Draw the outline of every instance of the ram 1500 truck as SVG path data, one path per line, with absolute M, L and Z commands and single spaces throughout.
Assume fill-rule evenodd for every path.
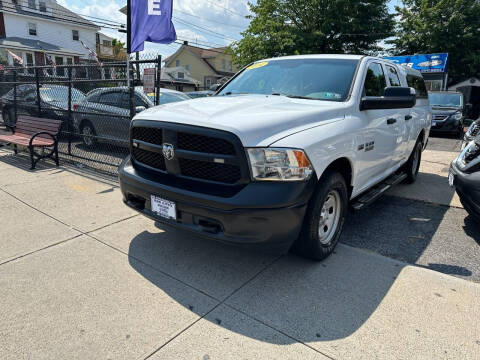
M 320 260 L 332 253 L 339 240 L 349 208 L 360 209 L 371 203 L 390 187 L 402 181 L 412 183 L 417 177 L 423 149 L 427 144 L 432 118 L 428 95 L 420 72 L 378 58 L 341 55 L 311 55 L 268 59 L 256 62 L 244 68 L 211 97 L 155 107 L 138 114 L 132 121 L 130 139 L 131 153 L 119 167 L 120 184 L 125 203 L 153 220 L 204 235 L 223 242 L 245 246 L 265 247 L 272 250 L 285 252 L 291 249 L 306 257 Z

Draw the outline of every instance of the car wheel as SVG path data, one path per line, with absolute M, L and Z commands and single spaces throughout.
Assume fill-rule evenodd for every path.
M 346 183 L 342 175 L 337 172 L 331 171 L 327 171 L 322 177 L 319 182 L 316 190 L 309 204 L 300 236 L 292 247 L 292 251 L 304 257 L 316 260 L 322 260 L 328 257 L 334 250 L 339 240 L 346 217 L 348 205 L 348 192 Z
M 93 147 L 96 143 L 96 138 L 95 140 L 96 133 L 94 128 L 92 124 L 88 121 L 82 124 L 80 131 L 82 138 L 82 143 L 88 147 Z
M 422 155 L 423 147 L 422 141 L 418 140 L 407 162 L 404 166 L 403 170 L 407 174 L 407 178 L 405 179 L 405 183 L 412 184 L 416 181 L 420 167 Z

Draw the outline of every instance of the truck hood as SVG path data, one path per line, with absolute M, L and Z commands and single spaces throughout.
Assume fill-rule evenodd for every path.
M 244 145 L 248 147 L 261 146 L 268 146 L 286 136 L 314 127 L 323 125 L 344 119 L 345 104 L 339 102 L 288 98 L 284 96 L 260 95 L 237 95 L 235 96 L 218 96 L 196 99 L 154 107 L 144 111 L 136 116 L 133 120 L 154 120 L 219 129 L 231 132 L 238 136 Z

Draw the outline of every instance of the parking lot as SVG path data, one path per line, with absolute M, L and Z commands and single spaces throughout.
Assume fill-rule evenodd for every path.
M 42 165 L 35 173 L 28 170 L 28 159 L 23 155 L 14 156 L 9 150 L 0 150 L 0 199 L 4 209 L 0 222 L 2 233 L 0 244 L 0 359 L 34 358 L 166 358 L 203 359 L 250 358 L 334 359 L 413 358 L 476 359 L 480 351 L 480 325 L 475 319 L 480 312 L 480 232 L 447 184 L 448 166 L 458 151 L 461 142 L 446 138 L 432 138 L 424 155 L 419 181 L 413 186 L 400 185 L 367 209 L 350 215 L 341 243 L 333 256 L 319 264 L 290 255 L 279 256 L 250 252 L 226 246 L 156 224 L 138 215 L 122 204 L 118 183 L 114 179 L 73 167 Z

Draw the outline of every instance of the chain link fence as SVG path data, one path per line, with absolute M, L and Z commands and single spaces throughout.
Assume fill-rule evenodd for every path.
M 63 120 L 59 138 L 59 157 L 64 161 L 114 175 L 119 165 L 129 152 L 129 133 L 130 121 L 135 114 L 160 103 L 161 56 L 144 60 L 131 60 L 130 65 L 130 87 L 127 86 L 127 62 L 112 62 L 64 65 L 60 66 L 6 67 L 0 70 L 0 103 L 3 125 L 14 126 L 19 116 L 26 115 L 36 117 Z

